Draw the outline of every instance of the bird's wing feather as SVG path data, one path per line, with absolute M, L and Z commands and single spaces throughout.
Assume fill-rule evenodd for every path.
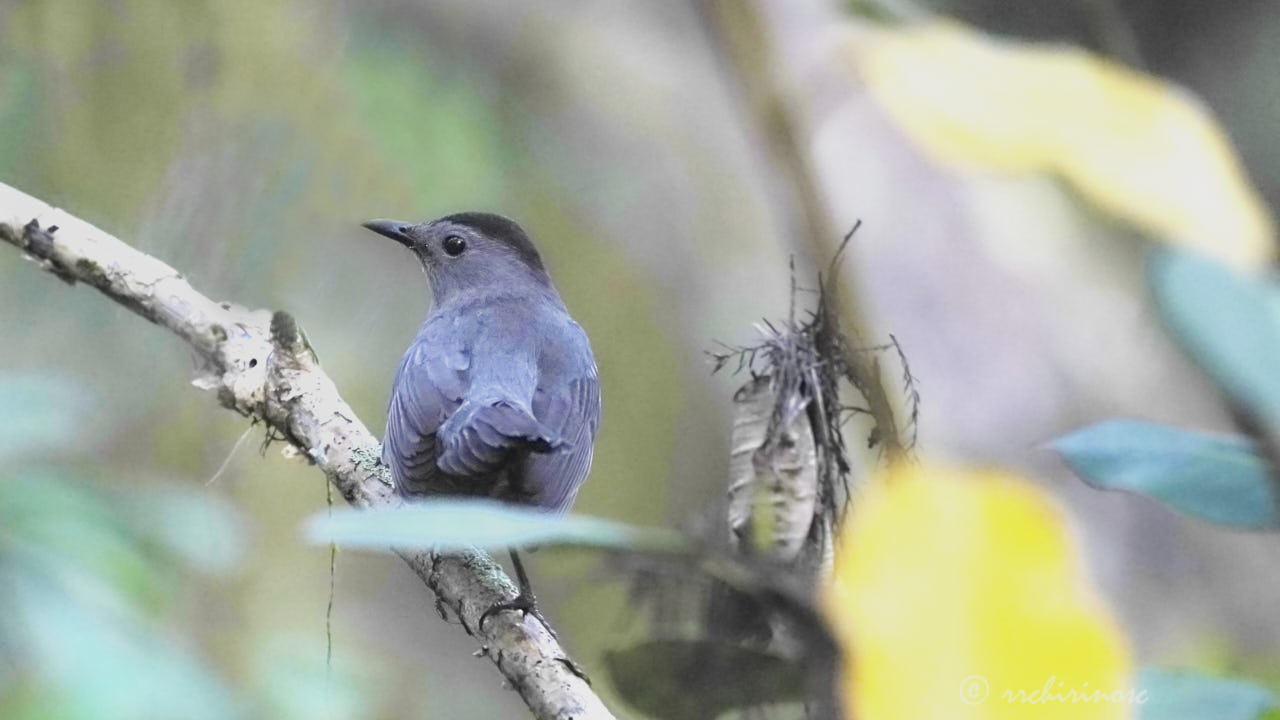
M 567 510 L 589 470 L 600 411 L 600 395 L 595 366 L 582 331 L 570 322 L 577 334 L 561 345 L 545 364 L 500 348 L 471 347 L 458 338 L 450 323 L 428 321 L 404 357 L 392 391 L 383 455 L 401 495 L 508 493 L 534 505 L 557 511 Z M 490 333 L 489 338 L 502 338 L 504 333 Z
M 444 477 L 435 464 L 438 453 L 436 435 L 438 429 L 460 404 L 468 386 L 469 356 L 464 347 L 449 341 L 444 323 L 427 323 L 404 356 L 392 387 L 382 459 L 391 469 L 396 488 L 400 494 L 407 496 L 440 491 Z
M 466 400 L 440 428 L 437 434 L 440 451 L 436 463 L 441 470 L 452 475 L 488 475 L 502 468 L 509 460 L 513 451 L 524 449 L 546 451 L 560 445 L 560 439 L 548 431 L 530 412 L 514 402 L 503 397 Z
M 593 368 L 590 373 L 574 380 L 542 398 L 535 398 L 535 413 L 543 425 L 563 438 L 563 445 L 546 453 L 532 454 L 526 459 L 522 484 L 529 494 L 529 503 L 561 513 L 567 510 L 572 504 L 590 469 L 594 440 L 598 428 L 600 413 L 600 396 L 598 379 Z
M 485 494 L 496 491 L 514 452 L 522 450 L 546 451 L 559 446 L 561 440 L 538 421 L 520 398 L 522 380 L 531 390 L 536 380 L 532 371 L 521 374 L 518 363 L 498 349 L 483 346 L 473 351 L 461 338 L 451 323 L 441 318 L 427 322 L 406 354 L 396 377 L 389 406 L 383 461 L 391 467 L 397 488 L 402 495 L 445 494 Z

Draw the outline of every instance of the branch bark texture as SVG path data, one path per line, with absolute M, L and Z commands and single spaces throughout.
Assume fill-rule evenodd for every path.
M 87 284 L 146 319 L 172 331 L 194 349 L 204 365 L 193 384 L 215 393 L 222 406 L 262 422 L 311 460 L 354 507 L 398 504 L 387 469 L 380 463 L 380 445 L 339 394 L 292 317 L 286 312 L 254 311 L 210 299 L 193 288 L 177 270 L 71 215 L 0 183 L 0 238 L 65 282 Z M 489 556 L 479 551 L 459 554 L 400 552 L 401 557 L 452 612 L 539 720 L 579 720 L 613 718 L 551 633 L 537 618 L 509 611 L 492 614 L 481 628 L 478 619 L 486 609 L 517 594 L 513 583 Z

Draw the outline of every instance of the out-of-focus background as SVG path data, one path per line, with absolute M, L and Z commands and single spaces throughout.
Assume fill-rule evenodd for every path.
M 603 382 L 604 418 L 591 477 L 575 509 L 640 524 L 690 526 L 719 500 L 726 483 L 731 378 L 712 376 L 704 352 L 716 341 L 751 342 L 757 320 L 787 313 L 790 256 L 803 274 L 827 260 L 796 237 L 790 182 L 774 160 L 770 125 L 759 122 L 741 57 L 726 50 L 724 16 L 691 3 L 412 0 L 329 1 L 6 0 L 0 7 L 0 180 L 66 209 L 175 266 L 210 297 L 295 313 L 344 396 L 377 434 L 395 364 L 428 308 L 426 281 L 402 249 L 358 228 L 369 217 L 424 219 L 471 208 L 514 216 L 535 238 L 568 306 L 591 337 Z M 921 385 L 920 453 L 968 464 L 1012 466 L 1036 477 L 1068 506 L 1089 566 L 1143 661 L 1278 673 L 1280 582 L 1273 539 L 1210 528 L 1133 497 L 1088 491 L 1042 445 L 1067 429 L 1118 415 L 1204 429 L 1230 429 L 1226 407 L 1160 330 L 1142 285 L 1143 249 L 1169 239 L 1091 196 L 1068 167 L 951 161 L 927 142 L 892 94 L 909 81 L 944 95 L 951 80 L 926 61 L 946 43 L 911 38 L 911 29 L 949 16 L 952 31 L 996 49 L 1019 39 L 1069 44 L 1145 71 L 1198 97 L 1231 143 L 1214 151 L 1242 162 L 1246 205 L 1263 219 L 1280 199 L 1280 6 L 1261 0 L 1214 3 L 1160 0 L 867 0 L 846 3 L 776 0 L 748 4 L 764 33 L 750 47 L 794 125 L 823 206 L 841 231 L 862 219 L 839 280 L 857 294 L 874 342 L 898 338 Z M 193 358 L 178 341 L 83 288 L 67 289 L 11 251 L 0 251 L 0 450 L 12 480 L 0 495 L 10 535 L 0 539 L 7 606 L 22 610 L 0 636 L 0 714 L 9 717 L 166 717 L 202 698 L 211 717 L 520 717 L 526 711 L 460 629 L 439 621 L 424 585 L 395 558 L 340 552 L 332 592 L 332 665 L 325 663 L 330 551 L 304 542 L 299 522 L 326 506 L 325 480 L 192 386 Z M 537 553 L 531 567 L 543 606 L 569 649 L 588 668 L 642 630 L 623 589 L 586 554 Z M 1269 263 L 1271 234 L 1225 225 L 1192 241 L 1237 263 Z M 999 138 L 1018 132 L 995 102 L 982 123 Z M 1195 196 L 1218 193 L 1210 172 L 1180 178 Z M 885 63 L 919 72 L 885 77 Z M 979 61 L 952 72 L 988 73 Z

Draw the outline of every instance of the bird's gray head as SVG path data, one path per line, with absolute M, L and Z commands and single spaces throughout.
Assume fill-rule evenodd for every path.
M 498 290 L 509 292 L 525 287 L 551 289 L 550 281 L 537 250 L 525 232 L 512 220 L 496 214 L 465 212 L 417 224 L 383 219 L 364 222 L 363 227 L 403 244 L 418 256 L 427 275 L 436 303 L 474 291 Z

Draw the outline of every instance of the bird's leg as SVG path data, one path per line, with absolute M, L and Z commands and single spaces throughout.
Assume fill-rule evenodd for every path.
M 519 588 L 519 594 L 511 600 L 494 604 L 481 615 L 478 625 L 482 628 L 485 620 L 492 614 L 505 610 L 520 610 L 526 615 L 534 615 L 555 638 L 555 632 L 540 613 L 537 603 L 537 599 L 534 593 L 526 571 L 516 550 L 512 548 L 509 552 L 516 575 Z
M 536 597 L 533 592 L 527 573 L 517 551 L 513 547 L 509 552 L 517 577 L 520 593 L 520 597 L 527 597 L 530 604 L 536 608 Z

